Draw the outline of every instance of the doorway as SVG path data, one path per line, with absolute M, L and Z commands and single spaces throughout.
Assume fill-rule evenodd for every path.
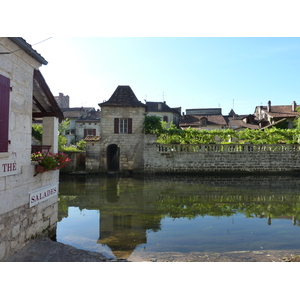
M 119 162 L 120 150 L 117 144 L 112 144 L 107 147 L 107 171 L 111 173 L 115 173 L 119 172 Z

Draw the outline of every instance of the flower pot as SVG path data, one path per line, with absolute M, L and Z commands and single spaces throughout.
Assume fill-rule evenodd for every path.
M 36 168 L 36 172 L 38 173 L 42 173 L 46 171 L 46 168 L 40 165 L 37 165 Z

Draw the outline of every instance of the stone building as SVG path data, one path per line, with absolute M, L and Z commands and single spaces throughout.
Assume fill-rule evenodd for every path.
M 222 108 L 205 108 L 201 109 L 186 109 L 186 115 L 182 116 L 179 125 L 181 129 L 193 128 L 195 129 L 202 130 L 207 130 L 226 129 L 227 127 L 227 123 L 222 114 L 221 109 Z
M 176 125 L 178 128 L 181 116 L 181 107 L 175 108 L 170 108 L 166 103 L 166 101 L 160 102 L 154 102 L 146 101 L 147 111 L 147 115 L 150 116 L 157 116 L 161 117 L 161 121 L 167 122 L 169 126 L 172 123 Z
M 270 100 L 269 102 L 268 100 L 267 106 L 256 106 L 254 114 L 258 119 L 265 122 L 264 126 L 275 124 L 273 123 L 284 123 L 284 125 L 282 124 L 281 125 L 286 128 L 293 128 L 294 126 L 294 121 L 299 115 L 297 109 L 299 105 L 298 106 L 294 100 L 291 105 L 272 105 Z
M 47 234 L 55 229 L 57 220 L 57 206 L 58 192 L 59 170 L 51 171 L 35 175 L 35 164 L 31 162 L 32 142 L 32 120 L 42 120 L 44 129 L 43 136 L 43 144 L 49 146 L 51 151 L 56 152 L 58 145 L 57 136 L 58 122 L 63 119 L 63 115 L 42 75 L 39 70 L 40 65 L 46 65 L 47 61 L 28 44 L 24 39 L 17 37 L 12 38 L 2 37 L 0 41 L 0 174 L 0 261 L 4 260 L 25 246 L 31 239 L 43 234 Z
M 231 109 L 231 110 L 227 116 L 223 116 L 226 122 L 229 129 L 240 130 L 249 129 L 253 129 L 255 130 L 260 128 L 259 123 L 260 125 L 260 123 L 256 116 L 251 114 L 245 115 L 239 115 L 235 113 L 233 109 Z
M 67 145 L 74 145 L 78 142 L 82 140 L 88 135 L 100 135 L 100 109 L 96 110 L 92 107 L 70 107 L 70 97 L 66 95 L 65 97 L 63 93 L 59 93 L 59 96 L 56 96 L 55 98 L 60 108 L 64 115 L 64 118 L 69 120 L 70 124 L 69 128 L 65 131 L 64 135 L 67 139 Z
M 100 137 L 87 137 L 86 162 L 86 171 L 91 172 L 117 173 L 132 172 L 143 168 L 143 156 L 145 136 L 143 132 L 146 109 L 146 105 L 139 101 L 132 90 L 129 85 L 119 85 L 116 89 L 108 101 L 99 104 L 101 111 L 101 120 Z

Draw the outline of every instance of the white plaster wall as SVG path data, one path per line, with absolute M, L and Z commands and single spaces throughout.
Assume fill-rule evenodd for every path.
M 100 134 L 100 122 L 77 122 L 76 125 L 76 140 L 77 142 L 83 139 L 84 139 L 84 129 L 96 129 L 96 135 L 99 136 Z

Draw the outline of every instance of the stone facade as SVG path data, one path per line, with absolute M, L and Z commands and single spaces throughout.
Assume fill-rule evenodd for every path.
M 199 174 L 204 173 L 271 173 L 276 174 L 296 172 L 300 172 L 300 145 L 159 145 L 154 143 L 150 143 L 145 146 L 144 159 L 144 173 L 195 173 Z
M 85 139 L 86 143 L 86 152 L 85 167 L 85 171 L 86 171 L 90 173 L 99 173 L 100 171 L 99 167 L 100 165 L 100 137 L 88 137 Z
M 138 172 L 143 170 L 144 134 L 143 132 L 146 109 L 146 105 L 140 102 L 136 97 L 132 90 L 129 86 L 118 86 L 117 88 L 108 101 L 100 104 L 101 110 L 101 115 L 100 140 L 98 152 L 99 158 L 99 165 L 98 172 L 118 173 L 131 172 L 135 171 Z
M 145 116 L 145 107 L 103 107 L 101 111 L 101 137 L 100 146 L 99 169 L 100 172 L 104 172 L 108 170 L 107 159 L 107 153 L 109 145 L 117 145 L 119 150 L 119 170 L 121 173 L 126 171 L 130 172 L 134 170 L 138 171 L 143 165 L 144 137 L 145 136 L 143 132 Z M 124 133 L 114 133 L 114 118 L 121 118 L 125 119 L 132 118 L 132 134 Z
M 0 152 L 0 262 L 5 259 L 25 246 L 31 238 L 45 234 L 56 226 L 57 216 L 57 195 L 47 198 L 42 202 L 34 206 L 30 207 L 30 193 L 45 187 L 51 186 L 59 181 L 59 171 L 52 171 L 35 175 L 35 166 L 31 161 L 31 145 L 32 137 L 31 132 L 33 113 L 33 100 L 34 72 L 42 65 L 38 60 L 44 61 L 35 51 L 33 56 L 25 50 L 31 47 L 22 39 L 18 39 L 19 45 L 9 38 L 0 38 L 0 52 L 6 52 L 11 53 L 0 55 L 0 75 L 9 79 L 11 89 L 9 95 L 9 110 L 8 135 L 9 139 L 7 152 Z M 47 124 L 47 130 L 45 130 L 45 139 L 47 143 L 49 142 L 53 150 L 57 150 L 57 146 L 54 142 L 57 137 L 57 118 L 49 117 L 44 120 Z M 55 135 L 48 135 L 55 130 Z M 20 45 L 25 45 L 23 49 Z
M 94 135 L 99 136 L 100 134 L 100 119 L 98 118 L 97 120 L 95 119 L 78 120 L 75 122 L 76 138 L 76 142 L 78 142 L 86 137 L 86 135 L 93 135 L 93 133 L 95 133 Z

